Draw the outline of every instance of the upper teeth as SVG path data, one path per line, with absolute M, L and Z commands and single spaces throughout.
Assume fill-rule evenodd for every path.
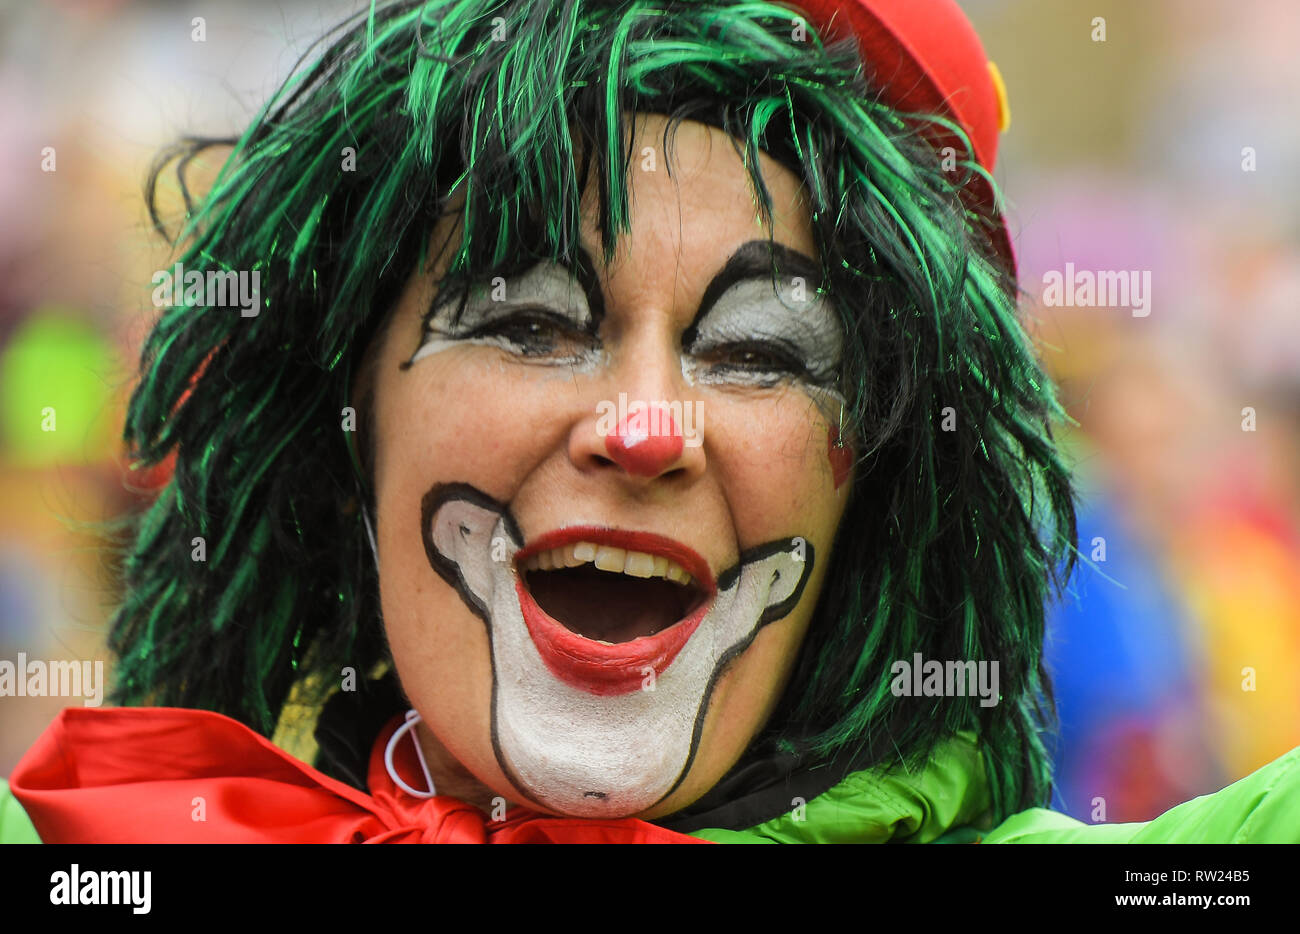
M 693 582 L 691 575 L 675 562 L 665 557 L 587 542 L 578 542 L 573 544 L 536 553 L 521 562 L 524 570 L 552 570 L 592 563 L 601 570 L 621 573 L 640 578 L 661 577 L 684 585 Z

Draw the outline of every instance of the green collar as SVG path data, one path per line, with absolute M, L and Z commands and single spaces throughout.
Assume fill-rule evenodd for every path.
M 691 835 L 721 843 L 797 843 L 972 842 L 991 827 L 989 791 L 980 749 L 972 732 L 959 733 L 936 750 L 925 769 L 909 774 L 900 768 L 887 771 L 882 767 L 855 772 L 810 802 L 793 801 L 791 811 L 746 830 L 700 829 Z

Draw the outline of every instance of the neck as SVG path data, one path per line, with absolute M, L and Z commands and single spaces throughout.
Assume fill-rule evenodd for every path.
M 487 814 L 491 814 L 498 799 L 504 798 L 484 784 L 449 752 L 422 721 L 414 731 L 423 753 L 438 795 L 452 797 L 476 807 Z M 516 807 L 515 802 L 505 798 L 507 808 Z

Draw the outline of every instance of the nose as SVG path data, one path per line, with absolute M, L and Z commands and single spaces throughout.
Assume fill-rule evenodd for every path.
M 684 439 L 680 428 L 673 419 L 669 408 L 665 404 L 639 406 L 635 415 L 629 415 L 618 421 L 614 431 L 605 437 L 605 448 L 610 458 L 628 473 L 635 476 L 652 477 L 665 473 L 681 459 L 684 449 Z
M 575 424 L 569 438 L 569 459 L 582 471 L 615 470 L 622 476 L 646 481 L 666 477 L 694 477 L 704 472 L 703 434 L 698 400 L 649 400 L 630 398 L 627 392 L 619 392 L 616 399 L 605 399 L 596 404 L 595 411 Z
M 679 483 L 705 473 L 701 400 L 691 397 L 682 370 L 680 333 L 681 317 L 673 309 L 683 302 L 671 291 L 676 279 L 661 288 L 641 288 L 642 280 L 634 275 L 638 286 L 629 302 L 607 302 L 606 346 L 609 364 L 593 379 L 583 396 L 590 407 L 572 426 L 569 437 L 570 462 L 587 474 L 599 472 L 639 486 L 656 486 L 662 478 Z

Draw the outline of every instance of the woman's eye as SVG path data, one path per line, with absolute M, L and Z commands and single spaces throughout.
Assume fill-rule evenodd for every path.
M 713 369 L 728 370 L 758 374 L 805 376 L 809 370 L 797 354 L 778 344 L 764 341 L 745 341 L 710 348 L 695 355 Z
M 570 356 L 592 349 L 595 343 L 594 336 L 580 329 L 570 320 L 554 312 L 543 309 L 524 309 L 476 326 L 458 336 L 466 339 L 485 338 L 498 338 L 514 352 L 531 357 Z

